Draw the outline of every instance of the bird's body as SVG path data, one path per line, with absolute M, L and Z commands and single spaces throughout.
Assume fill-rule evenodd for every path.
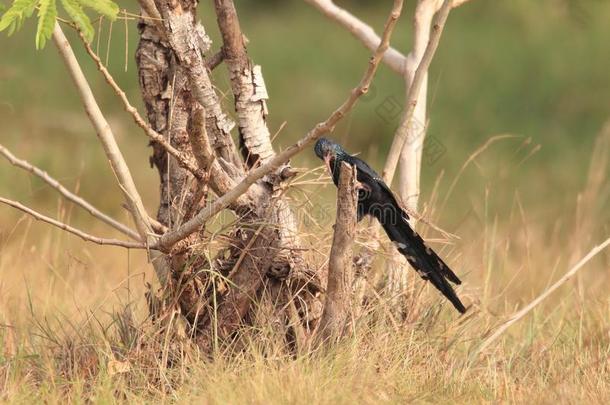
M 340 145 L 322 137 L 316 144 L 314 149 L 317 156 L 325 161 L 332 176 L 334 184 L 338 185 L 341 163 L 345 162 L 357 169 L 356 174 L 359 185 L 358 198 L 358 222 L 366 215 L 374 216 L 383 227 L 387 235 L 399 251 L 424 280 L 428 280 L 448 299 L 459 312 L 464 313 L 465 309 L 449 282 L 460 284 L 460 280 L 435 252 L 425 244 L 424 240 L 410 227 L 408 215 L 401 206 L 391 190 L 383 180 L 366 162 L 347 153 Z

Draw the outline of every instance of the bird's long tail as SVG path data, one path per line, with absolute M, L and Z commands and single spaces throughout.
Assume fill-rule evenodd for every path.
M 448 280 L 456 284 L 461 284 L 460 280 L 455 274 L 432 249 L 427 246 L 421 236 L 414 231 L 409 224 L 403 210 L 397 207 L 396 211 L 399 215 L 393 215 L 392 221 L 385 218 L 381 223 L 387 235 L 401 253 L 424 280 L 429 280 L 453 305 L 460 313 L 465 313 L 466 309 L 449 283 Z

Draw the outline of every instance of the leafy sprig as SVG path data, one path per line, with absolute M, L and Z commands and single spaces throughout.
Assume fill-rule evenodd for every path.
M 57 0 L 14 0 L 10 8 L 4 13 L 0 19 L 0 31 L 7 30 L 9 36 L 22 27 L 24 20 L 31 17 L 36 8 L 38 11 L 37 15 L 38 21 L 35 41 L 37 50 L 45 46 L 47 40 L 51 37 L 58 13 L 57 4 Z M 59 0 L 63 8 L 75 24 L 83 33 L 86 39 L 92 41 L 95 31 L 87 14 L 84 9 L 89 9 L 114 21 L 117 17 L 119 10 L 118 5 L 111 0 Z

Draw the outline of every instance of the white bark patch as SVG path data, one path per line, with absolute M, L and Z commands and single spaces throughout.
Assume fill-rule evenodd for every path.
M 268 94 L 262 73 L 262 69 L 260 65 L 255 65 L 252 69 L 252 77 L 254 88 L 254 93 L 251 99 L 253 102 L 260 101 L 262 102 L 263 110 L 263 115 L 266 117 L 268 114 L 268 110 L 266 102 L 269 98 Z
M 198 41 L 199 48 L 202 54 L 206 54 L 210 49 L 212 45 L 212 41 L 208 35 L 207 35 L 203 26 L 199 21 L 195 26 L 195 31 Z

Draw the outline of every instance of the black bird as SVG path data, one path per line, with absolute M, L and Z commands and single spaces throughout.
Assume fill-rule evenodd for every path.
M 357 217 L 359 222 L 365 215 L 371 215 L 379 221 L 389 238 L 423 279 L 431 282 L 453 305 L 461 314 L 467 310 L 463 305 L 448 280 L 458 285 L 462 283 L 455 274 L 431 248 L 427 246 L 421 236 L 414 231 L 408 223 L 409 217 L 385 182 L 366 162 L 348 153 L 338 144 L 322 137 L 316 143 L 314 149 L 317 156 L 325 162 L 332 176 L 334 184 L 338 185 L 341 163 L 345 162 L 357 169 L 357 180 L 359 184 Z

